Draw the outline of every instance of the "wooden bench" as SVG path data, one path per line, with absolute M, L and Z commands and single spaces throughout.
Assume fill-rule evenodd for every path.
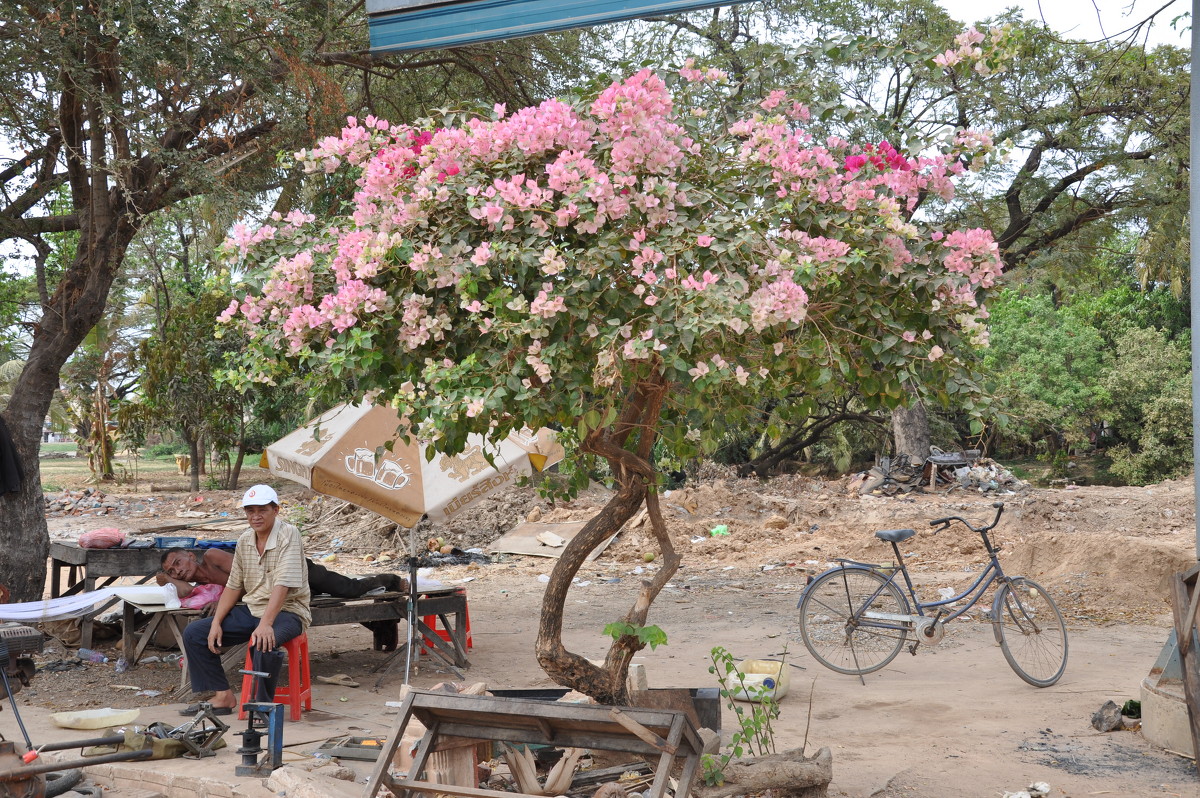
M 313 627 L 351 623 L 359 623 L 372 630 L 374 651 L 395 651 L 399 641 L 399 622 L 407 619 L 409 595 L 401 593 L 385 593 L 378 595 L 353 599 L 342 599 L 325 596 L 314 598 L 310 604 Z M 465 589 L 448 587 L 425 592 L 418 598 L 414 634 L 417 645 L 424 645 L 459 667 L 470 667 L 466 652 L 466 624 L 467 602 Z M 201 610 L 184 609 L 153 612 L 147 625 L 140 633 L 135 630 L 137 606 L 125 602 L 123 612 L 123 650 L 130 667 L 134 668 L 164 623 L 183 652 L 183 630 L 187 624 L 203 615 Z M 221 659 L 226 670 L 240 666 L 244 660 L 244 644 L 228 650 Z M 425 624 L 423 618 L 435 615 L 449 632 L 449 639 L 443 639 L 436 631 Z M 181 675 L 181 689 L 189 685 L 186 666 Z
M 702 747 L 697 731 L 685 712 L 482 696 L 472 696 L 412 690 L 401 705 L 400 717 L 381 753 L 366 789 L 365 798 L 374 798 L 382 785 L 387 787 L 396 798 L 405 798 L 411 794 L 447 795 L 462 798 L 544 798 L 523 793 L 486 789 L 473 785 L 438 784 L 421 778 L 431 752 L 462 745 L 462 739 L 613 751 L 658 758 L 658 764 L 648 798 L 662 798 L 669 784 L 672 766 L 677 758 L 683 758 L 683 768 L 674 794 L 680 798 L 687 797 L 698 769 Z M 397 777 L 390 774 L 391 762 L 411 718 L 415 718 L 427 728 L 407 774 Z

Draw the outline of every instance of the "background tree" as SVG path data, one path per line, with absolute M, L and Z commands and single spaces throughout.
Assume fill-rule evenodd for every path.
M 0 237 L 28 245 L 38 303 L 25 316 L 26 363 L 2 411 L 27 477 L 21 492 L 0 498 L 0 526 L 17 535 L 0 554 L 0 578 L 18 601 L 41 598 L 48 545 L 37 457 L 41 430 L 64 364 L 101 319 L 111 286 L 121 270 L 129 247 L 152 215 L 196 195 L 212 196 L 214 204 L 247 207 L 263 189 L 282 185 L 281 202 L 296 191 L 293 171 L 276 163 L 275 154 L 325 131 L 330 117 L 404 97 L 404 88 L 384 79 L 405 72 L 418 72 L 425 98 L 437 96 L 438 81 L 453 82 L 455 92 L 470 84 L 478 97 L 502 88 L 513 98 L 534 94 L 550 83 L 534 54 L 503 66 L 491 55 L 503 49 L 475 48 L 437 56 L 406 56 L 374 61 L 364 54 L 366 36 L 361 4 L 331 2 L 282 4 L 261 0 L 233 3 L 215 0 L 160 5 L 87 2 L 72 4 L 14 3 L 0 30 L 0 64 L 10 79 L 0 84 L 0 133 L 17 154 L 0 163 Z M 59 273 L 47 267 L 48 235 L 78 232 L 78 248 Z M 525 52 L 553 51 L 559 39 L 543 36 Z M 53 205 L 60 192 L 67 196 L 65 209 Z
M 1015 418 L 1011 428 L 1032 448 L 1034 441 L 1044 441 L 1052 456 L 1071 441 L 1079 443 L 1100 419 L 1097 410 L 1106 395 L 1100 384 L 1104 371 L 1105 343 L 1100 332 L 1068 311 L 1056 309 L 1047 294 L 1022 297 L 1008 291 L 991 302 L 989 323 L 991 344 L 983 358 L 983 369 L 994 377 L 996 392 L 1005 398 L 1005 409 Z
M 1163 331 L 1147 328 L 1132 329 L 1119 340 L 1112 367 L 1104 376 L 1103 385 L 1107 393 L 1106 411 L 1115 445 L 1112 452 L 1114 472 L 1135 484 L 1185 476 L 1193 471 L 1192 453 L 1190 344 L 1188 339 L 1171 341 Z
M 615 487 L 612 500 L 563 551 L 547 584 L 537 643 L 538 662 L 555 680 L 608 702 L 623 700 L 629 659 L 659 634 L 646 626 L 651 604 L 680 564 L 658 506 L 655 447 L 683 458 L 716 449 L 725 423 L 736 426 L 757 412 L 756 397 L 771 400 L 818 389 L 838 376 L 855 380 L 868 407 L 895 406 L 911 383 L 921 396 L 974 392 L 966 357 L 982 332 L 975 292 L 1000 272 L 994 244 L 984 230 L 944 232 L 915 225 L 904 211 L 927 191 L 949 199 L 951 166 L 963 151 L 911 159 L 882 146 L 815 145 L 803 125 L 809 111 L 778 90 L 732 119 L 709 110 L 728 106 L 723 72 L 687 66 L 663 78 L 646 69 L 601 91 L 507 113 L 452 115 L 415 128 L 369 119 L 301 154 L 310 169 L 351 176 L 358 190 L 352 205 L 333 219 L 294 213 L 258 230 L 237 229 L 228 246 L 239 267 L 256 267 L 252 288 L 227 308 L 226 318 L 239 314 L 256 344 L 232 380 L 268 382 L 297 364 L 325 402 L 372 396 L 396 405 L 419 436 L 440 452 L 459 453 L 472 431 L 494 438 L 551 424 L 569 427 L 580 451 L 606 460 Z M 588 555 L 646 504 L 663 566 L 643 584 L 633 607 L 613 628 L 615 640 L 601 668 L 563 647 L 561 636 L 567 590 Z M 963 130 L 954 145 L 983 153 L 987 140 Z
M 968 36 L 953 42 L 964 26 L 929 0 L 853 0 L 816 4 L 771 1 L 660 19 L 655 25 L 629 22 L 625 55 L 633 61 L 651 51 L 664 59 L 697 56 L 721 65 L 754 87 L 785 85 L 814 108 L 814 129 L 855 141 L 888 141 L 908 152 L 919 152 L 950 129 L 989 129 L 1009 150 L 1009 164 L 988 172 L 987 181 L 966 182 L 955 203 L 927 209 L 940 223 L 995 229 L 1005 267 L 1068 285 L 1084 276 L 1116 230 L 1148 233 L 1137 257 L 1145 280 L 1174 280 L 1178 292 L 1187 257 L 1180 255 L 1177 232 L 1186 213 L 1188 59 L 1184 49 L 1166 46 L 1147 51 L 1132 37 L 1097 44 L 1063 39 L 1037 22 L 1010 13 L 994 21 L 1011 27 L 1001 40 Z M 912 403 L 892 413 L 897 449 L 924 457 L 930 440 L 926 407 Z M 791 441 L 784 430 L 779 444 L 788 447 L 805 438 L 799 427 Z

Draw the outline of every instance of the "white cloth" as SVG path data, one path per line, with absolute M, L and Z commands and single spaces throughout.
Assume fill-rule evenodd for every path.
M 181 605 L 174 584 L 160 585 L 150 585 L 109 587 L 74 595 L 23 603 L 0 604 L 0 621 L 40 622 L 87 615 L 96 605 L 115 598 L 131 602 L 140 607 L 152 607 L 159 610 L 178 609 Z

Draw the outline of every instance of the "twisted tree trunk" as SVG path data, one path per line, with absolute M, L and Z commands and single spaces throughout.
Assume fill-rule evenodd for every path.
M 543 600 L 535 652 L 540 666 L 556 683 L 569 687 L 607 704 L 628 704 L 626 683 L 630 661 L 646 644 L 633 635 L 622 635 L 613 642 L 602 666 L 597 666 L 584 657 L 566 649 L 562 642 L 562 625 L 566 597 L 573 580 L 591 552 L 612 537 L 646 503 L 652 531 L 661 553 L 661 568 L 650 578 L 644 579 L 634 604 L 622 620 L 633 627 L 645 626 L 651 604 L 678 569 L 681 559 L 670 540 L 658 503 L 651 454 L 667 385 L 659 374 L 638 385 L 629 396 L 623 413 L 611 427 L 590 432 L 581 444 L 581 449 L 606 458 L 617 481 L 617 491 L 605 507 L 593 517 L 566 547 L 553 568 Z

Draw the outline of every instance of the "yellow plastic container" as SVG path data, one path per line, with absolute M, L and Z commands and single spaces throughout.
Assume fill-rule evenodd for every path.
M 90 730 L 119 726 L 131 723 L 140 716 L 140 709 L 122 709 L 105 708 L 99 709 L 67 711 L 50 714 L 50 719 L 56 725 L 63 728 Z
M 770 660 L 745 660 L 737 664 L 737 671 L 744 675 L 741 681 L 732 673 L 730 690 L 733 698 L 740 701 L 757 702 L 763 694 L 762 689 L 767 690 L 766 695 L 777 701 L 786 696 L 789 685 L 789 676 L 786 663 Z

